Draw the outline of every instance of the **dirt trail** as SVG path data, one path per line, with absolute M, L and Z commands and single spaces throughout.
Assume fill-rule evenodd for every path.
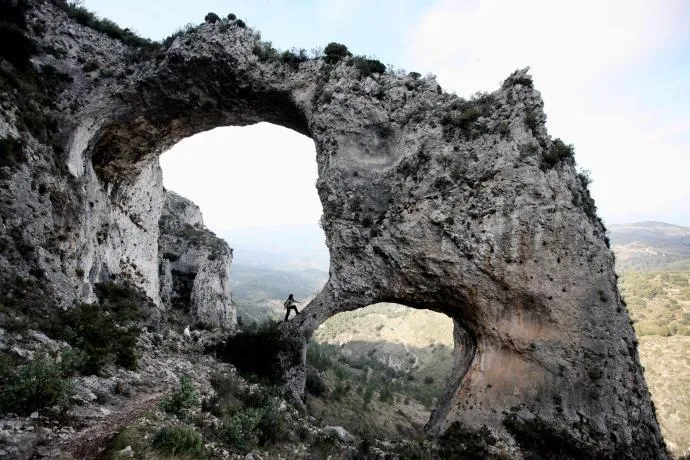
M 102 419 L 90 421 L 91 425 L 76 433 L 70 438 L 62 442 L 60 447 L 63 452 L 69 452 L 76 459 L 92 460 L 100 458 L 109 442 L 120 429 L 131 424 L 143 414 L 155 406 L 170 390 L 160 391 L 160 392 L 144 394 L 126 401 L 126 404 L 119 408 L 113 410 L 112 414 Z

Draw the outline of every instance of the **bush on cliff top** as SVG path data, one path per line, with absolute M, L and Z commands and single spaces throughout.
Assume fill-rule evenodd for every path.
M 352 65 L 359 71 L 360 77 L 365 77 L 369 76 L 374 73 L 383 74 L 386 70 L 386 66 L 378 60 L 374 59 L 370 59 L 364 56 L 355 56 L 351 61 Z
M 205 16 L 204 21 L 208 23 L 215 23 L 221 20 L 219 16 L 216 13 L 210 12 Z
M 346 57 L 352 56 L 352 53 L 350 53 L 346 46 L 342 44 L 334 42 L 328 44 L 324 50 L 324 58 L 325 62 L 331 64 L 335 64 L 341 60 Z

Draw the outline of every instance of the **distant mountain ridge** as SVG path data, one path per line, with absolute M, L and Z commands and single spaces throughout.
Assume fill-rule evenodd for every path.
M 278 270 L 315 269 L 327 272 L 329 267 L 329 252 L 325 242 L 325 235 L 322 229 L 316 224 L 294 224 L 288 225 L 259 226 L 233 229 L 221 232 L 221 237 L 225 239 L 234 250 L 234 261 L 244 266 L 264 267 Z
M 609 231 L 612 247 L 617 256 L 616 269 L 621 272 L 639 270 L 690 268 L 690 228 L 661 222 L 648 221 L 633 223 L 609 225 Z

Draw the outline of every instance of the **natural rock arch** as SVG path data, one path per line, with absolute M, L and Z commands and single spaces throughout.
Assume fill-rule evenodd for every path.
M 455 320 L 456 354 L 454 372 L 443 403 L 430 421 L 429 430 L 438 435 L 452 426 L 471 432 L 491 433 L 494 445 L 519 457 L 520 452 L 577 457 L 665 457 L 665 452 L 638 358 L 634 332 L 617 288 L 612 255 L 582 178 L 577 175 L 569 149 L 547 136 L 541 98 L 526 71 L 515 72 L 496 92 L 468 102 L 443 92 L 434 80 L 384 74 L 365 77 L 346 61 L 331 65 L 317 59 L 294 65 L 271 61 L 261 62 L 254 52 L 259 43 L 252 31 L 232 22 L 201 25 L 152 57 L 142 56 L 125 45 L 72 22 L 50 4 L 35 4 L 29 20 L 45 20 L 51 32 L 40 39 L 54 47 L 76 49 L 111 74 L 98 79 L 71 62 L 44 55 L 35 59 L 36 66 L 50 64 L 74 77 L 57 98 L 61 113 L 61 139 L 70 175 L 63 182 L 78 198 L 70 209 L 74 245 L 63 245 L 64 259 L 89 266 L 89 277 L 74 289 L 60 288 L 62 299 L 90 297 L 90 284 L 116 269 L 112 260 L 127 260 L 122 272 L 135 267 L 139 282 L 154 300 L 160 301 L 157 261 L 158 223 L 164 199 L 156 157 L 183 137 L 222 125 L 242 125 L 265 121 L 291 128 L 311 137 L 316 144 L 319 175 L 317 187 L 324 208 L 323 225 L 331 255 L 330 276 L 324 290 L 284 329 L 299 342 L 302 352 L 317 325 L 335 313 L 385 301 L 443 312 Z M 289 387 L 298 397 L 304 387 L 304 365 L 286 369 Z M 105 221 L 109 226 L 107 245 L 96 234 Z M 47 277 L 57 288 L 75 276 Z M 53 217 L 64 217 L 66 211 L 52 207 Z M 77 102 L 69 117 L 65 108 Z

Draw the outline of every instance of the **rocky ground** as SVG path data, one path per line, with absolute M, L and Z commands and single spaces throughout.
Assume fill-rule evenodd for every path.
M 142 332 L 138 345 L 140 356 L 138 370 L 129 371 L 109 366 L 101 376 L 75 377 L 69 408 L 62 411 L 55 408 L 35 412 L 26 418 L 10 414 L 0 420 L 0 459 L 57 458 L 61 459 L 126 458 L 211 458 L 234 459 L 288 458 L 354 458 L 364 451 L 367 458 L 396 458 L 408 449 L 431 449 L 418 442 L 412 443 L 357 439 L 342 427 L 326 425 L 298 408 L 290 406 L 279 395 L 274 398 L 274 418 L 281 421 L 278 439 L 258 445 L 247 439 L 234 443 L 219 442 L 215 433 L 224 426 L 223 421 L 208 408 L 218 399 L 219 390 L 213 383 L 222 374 L 238 393 L 246 395 L 268 393 L 267 388 L 240 377 L 233 366 L 218 360 L 203 351 L 222 337 L 218 334 L 206 331 L 192 331 L 192 337 L 186 339 L 182 333 L 171 331 L 163 333 Z M 153 438 L 162 428 L 182 426 L 199 433 L 203 444 L 199 454 L 186 457 L 152 447 Z M 54 341 L 37 332 L 29 331 L 23 334 L 12 334 L 0 329 L 0 345 L 13 353 L 28 357 L 43 351 L 56 352 L 68 344 Z M 179 391 L 180 377 L 189 376 L 196 394 L 195 404 L 181 414 L 171 414 L 161 409 L 161 401 Z
M 201 342 L 184 341 L 182 335 L 171 332 L 167 334 L 143 333 L 138 341 L 141 352 L 138 371 L 129 371 L 111 366 L 100 376 L 76 377 L 70 407 L 66 412 L 57 414 L 49 410 L 44 413 L 34 412 L 28 417 L 7 417 L 0 420 L 0 459 L 34 458 L 92 458 L 102 451 L 115 432 L 155 406 L 160 399 L 178 382 L 180 375 L 189 374 L 199 384 L 200 392 L 207 391 L 210 387 L 204 385 L 210 373 L 229 366 L 197 352 Z M 2 346 L 20 356 L 29 357 L 38 352 L 45 350 L 54 352 L 69 346 L 63 342 L 57 342 L 35 331 L 30 331 L 26 334 L 0 334 L 4 338 Z

